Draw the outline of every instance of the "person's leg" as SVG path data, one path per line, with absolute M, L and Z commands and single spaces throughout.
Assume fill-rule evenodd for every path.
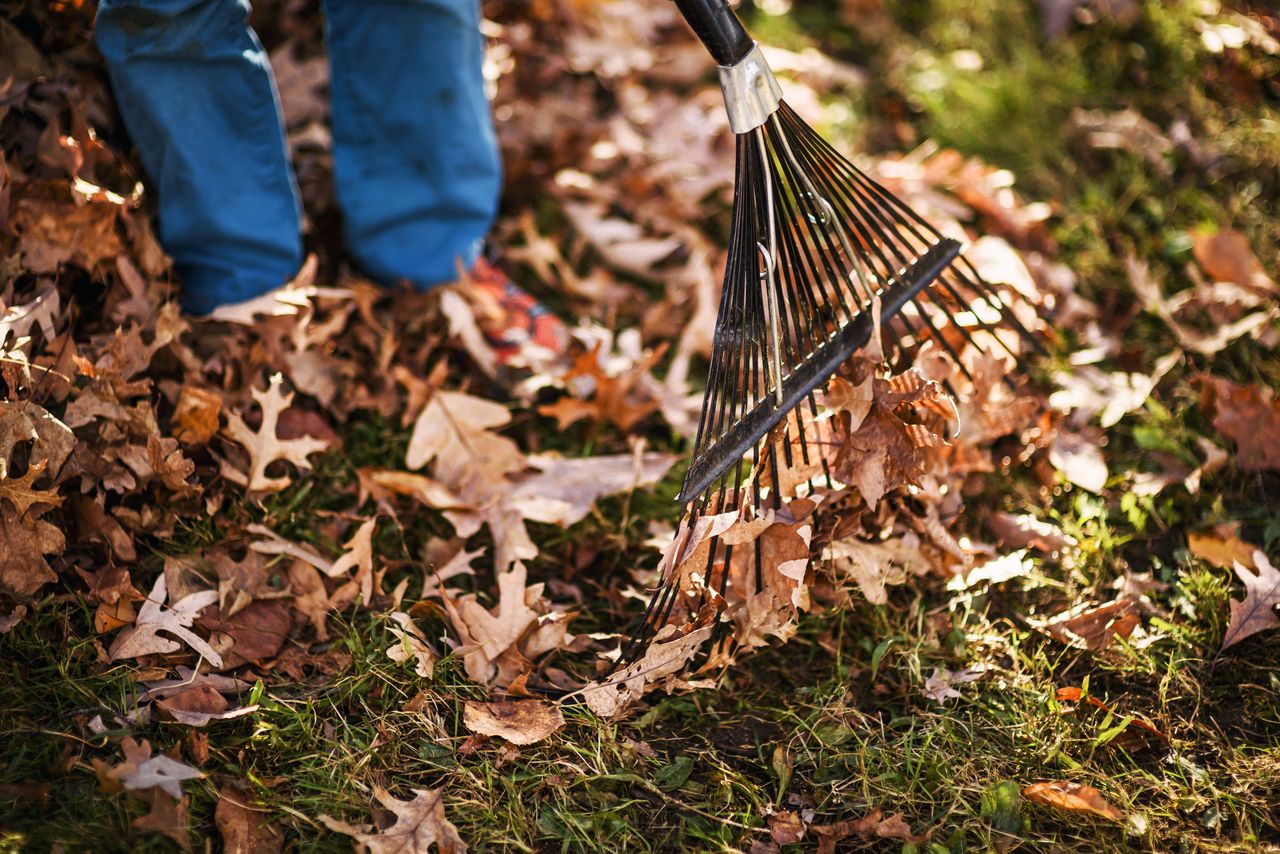
M 121 113 L 158 195 L 160 240 L 184 280 L 183 304 L 188 310 L 204 313 L 219 305 L 255 297 L 290 280 L 302 262 L 299 204 L 285 143 L 279 106 L 267 55 L 247 24 L 248 0 L 100 0 L 95 36 L 106 62 Z
M 337 195 L 343 210 L 349 251 L 368 273 L 388 284 L 406 280 L 421 288 L 455 280 L 458 260 L 470 268 L 494 219 L 501 185 L 499 153 L 482 77 L 483 38 L 480 32 L 478 0 L 325 0 L 331 69 L 331 101 Z

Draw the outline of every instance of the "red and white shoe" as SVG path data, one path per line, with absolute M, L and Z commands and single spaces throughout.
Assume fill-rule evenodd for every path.
M 566 325 L 544 305 L 516 284 L 503 272 L 482 257 L 475 264 L 463 283 L 466 295 L 472 302 L 478 324 L 501 366 L 516 365 L 531 366 L 561 359 L 567 352 L 570 337 Z

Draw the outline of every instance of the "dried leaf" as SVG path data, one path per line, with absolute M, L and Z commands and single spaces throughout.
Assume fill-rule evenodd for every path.
M 204 778 L 201 772 L 163 754 L 152 756 L 150 743 L 144 740 L 140 745 L 127 735 L 121 742 L 121 748 L 125 755 L 125 761 L 108 770 L 105 776 L 132 791 L 141 791 L 155 787 L 167 794 L 175 801 L 182 798 L 181 783 L 187 780 Z
M 1280 604 L 1280 571 L 1273 566 L 1262 551 L 1254 551 L 1252 559 L 1256 574 L 1237 561 L 1234 566 L 1236 574 L 1245 586 L 1245 599 L 1231 601 L 1231 618 L 1220 649 L 1225 650 L 1252 635 L 1270 629 L 1280 628 L 1280 613 L 1276 612 Z
M 445 818 L 442 790 L 412 789 L 414 799 L 407 801 L 399 800 L 380 787 L 375 787 L 374 794 L 381 805 L 395 815 L 395 822 L 389 827 L 381 830 L 374 826 L 355 826 L 326 815 L 319 816 L 319 821 L 331 830 L 351 836 L 370 854 L 427 854 L 433 844 L 438 846 L 439 854 L 465 854 L 467 848 L 458 834 L 456 827 Z
M 948 699 L 960 698 L 961 692 L 953 686 L 980 679 L 985 671 L 967 668 L 960 670 L 945 670 L 935 667 L 931 675 L 926 681 L 923 692 L 925 697 L 939 703 L 944 703 Z
M 160 636 L 160 631 L 176 636 L 218 669 L 223 666 L 223 659 L 205 640 L 189 630 L 202 610 L 217 601 L 217 591 L 210 590 L 189 594 L 169 608 L 162 607 L 168 598 L 165 574 L 160 574 L 140 610 L 133 627 L 124 631 L 111 646 L 109 654 L 112 661 L 152 654 L 165 654 L 174 652 L 182 648 L 179 642 Z
M 1188 549 L 1196 556 L 1219 568 L 1229 568 L 1238 563 L 1251 570 L 1256 568 L 1253 559 L 1256 547 L 1240 539 L 1234 532 L 1235 526 L 1221 526 L 1213 530 L 1187 533 Z
M 819 836 L 818 851 L 822 854 L 834 854 L 837 842 L 855 834 L 865 839 L 873 838 L 896 839 L 916 845 L 926 842 L 932 834 L 932 829 L 922 834 L 913 834 L 900 813 L 885 817 L 880 809 L 874 809 L 860 819 L 843 821 L 830 825 L 812 825 L 811 830 Z
M 172 436 L 187 445 L 206 445 L 218 431 L 222 401 L 218 395 L 195 386 L 183 385 L 173 416 L 174 429 Z
M 565 725 L 565 720 L 558 706 L 538 700 L 521 700 L 484 703 L 465 701 L 463 711 L 463 723 L 469 731 L 483 735 L 502 738 L 516 745 L 533 744 L 544 740 Z
M 1075 538 L 1065 534 L 1059 527 L 1051 523 L 1026 514 L 1017 515 L 998 511 L 986 519 L 987 528 L 999 539 L 1001 544 L 1014 549 L 1023 549 L 1029 547 L 1051 554 L 1059 552 L 1076 544 Z
M 1135 601 L 1122 598 L 1098 607 L 1078 606 L 1046 623 L 1041 626 L 1047 633 L 1064 644 L 1091 651 L 1103 650 L 1117 637 L 1126 638 L 1141 624 L 1140 609 Z
M 1200 232 L 1193 233 L 1193 252 L 1197 260 L 1206 273 L 1217 280 L 1231 282 L 1271 292 L 1276 290 L 1275 284 L 1266 273 L 1261 264 L 1250 248 L 1247 238 L 1242 233 L 1227 229 L 1211 234 Z
M 1106 801 L 1099 791 L 1088 785 L 1063 781 L 1035 783 L 1022 788 L 1022 796 L 1028 800 L 1065 811 L 1089 813 L 1115 821 L 1121 821 L 1126 816 L 1123 812 Z
M 175 800 L 164 791 L 153 789 L 144 796 L 149 798 L 151 808 L 148 813 L 133 820 L 130 825 L 137 831 L 159 833 L 175 841 L 183 851 L 192 851 L 189 835 L 189 821 L 188 816 L 189 798 L 185 796 Z
M 250 466 L 248 473 L 243 474 L 233 469 L 224 469 L 228 476 L 251 492 L 278 491 L 292 483 L 289 477 L 269 477 L 265 472 L 273 462 L 284 460 L 304 471 L 310 468 L 309 456 L 324 450 L 329 446 L 326 441 L 310 437 L 291 439 L 280 439 L 277 434 L 277 426 L 282 412 L 290 406 L 294 395 L 282 392 L 283 376 L 276 372 L 270 378 L 268 387 L 261 391 L 254 389 L 252 393 L 262 409 L 261 425 L 256 432 L 250 429 L 237 411 L 228 412 L 226 432 L 229 437 L 243 446 L 249 454 Z
M 8 504 L 0 503 L 0 542 L 5 546 L 0 551 L 0 591 L 24 599 L 34 596 L 44 584 L 56 580 L 57 576 L 47 562 L 46 556 L 61 554 L 65 546 L 65 538 L 61 531 L 46 521 L 19 515 Z
M 401 663 L 412 660 L 415 664 L 415 673 L 422 678 L 431 678 L 434 671 L 434 665 L 438 657 L 428 644 L 425 637 L 409 615 L 403 612 L 395 611 L 388 616 L 396 624 L 387 626 L 397 639 L 397 643 L 387 649 L 386 654 L 391 660 Z
M 1254 385 L 1243 386 L 1218 377 L 1205 377 L 1201 386 L 1201 407 L 1212 416 L 1214 428 L 1236 444 L 1236 465 L 1247 471 L 1280 470 L 1280 402 L 1270 390 Z
M 224 854 L 273 854 L 283 849 L 284 839 L 282 831 L 273 823 L 267 819 L 265 812 L 252 809 L 248 804 L 250 798 L 241 790 L 228 785 L 220 790 L 214 818 L 222 840 Z
M 582 690 L 583 699 L 594 714 L 606 719 L 616 718 L 644 694 L 648 686 L 679 672 L 711 636 L 713 628 L 705 625 L 686 634 L 672 637 L 657 636 L 641 658 L 603 681 L 593 682 Z
M 1049 451 L 1049 462 L 1070 482 L 1091 492 L 1102 493 L 1108 478 L 1108 470 L 1106 461 L 1097 443 L 1086 435 L 1059 431 L 1055 436 Z

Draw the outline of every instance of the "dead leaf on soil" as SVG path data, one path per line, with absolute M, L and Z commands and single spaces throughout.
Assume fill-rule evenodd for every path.
M 1239 385 L 1227 380 L 1210 376 L 1203 379 L 1201 385 L 1201 408 L 1212 417 L 1214 428 L 1236 444 L 1236 464 L 1245 471 L 1280 470 L 1280 402 L 1270 390 L 1256 385 Z
M 466 700 L 463 711 L 463 723 L 469 731 L 483 735 L 502 738 L 516 745 L 527 745 L 543 741 L 566 724 L 559 706 L 538 699 L 481 703 Z
M 1106 648 L 1116 637 L 1127 638 L 1141 623 L 1140 609 L 1135 601 L 1124 598 L 1096 607 L 1085 605 L 1076 607 L 1041 625 L 1044 631 L 1062 643 L 1081 649 L 1096 651 Z
M 176 801 L 182 798 L 181 783 L 187 780 L 204 778 L 203 773 L 163 754 L 153 756 L 150 742 L 145 740 L 140 745 L 130 737 L 126 736 L 121 740 L 121 749 L 125 755 L 125 760 L 105 771 L 105 777 L 131 791 L 142 791 L 157 787 Z
M 266 811 L 256 810 L 250 807 L 250 797 L 244 790 L 225 784 L 220 791 L 214 817 L 216 827 L 220 833 L 225 854 L 269 854 L 283 850 L 284 836 L 280 828 L 268 819 Z
M 679 672 L 711 636 L 714 627 L 705 626 L 682 635 L 664 637 L 662 633 L 650 644 L 642 658 L 604 680 L 591 683 L 581 690 L 584 701 L 595 714 L 606 719 L 617 717 L 644 694 L 647 687 Z
M 818 854 L 833 854 L 837 849 L 837 843 L 851 836 L 856 835 L 864 839 L 878 838 L 887 839 L 895 839 L 915 845 L 919 845 L 927 841 L 933 833 L 931 829 L 922 834 L 914 834 L 900 812 L 885 818 L 880 809 L 874 809 L 861 818 L 839 822 L 829 825 L 812 825 L 810 829 L 819 836 Z
M 223 667 L 223 658 L 203 639 L 190 630 L 202 610 L 216 602 L 218 595 L 216 591 L 210 590 L 193 593 L 180 600 L 170 608 L 163 607 L 168 597 L 166 577 L 162 572 L 158 577 L 151 591 L 139 610 L 134 626 L 122 632 L 111 646 L 109 654 L 112 661 L 152 654 L 168 654 L 180 649 L 182 644 L 158 634 L 163 632 L 177 637 L 217 668 Z
M 1238 529 L 1238 525 L 1220 525 L 1211 530 L 1187 533 L 1188 547 L 1192 554 L 1219 568 L 1231 568 L 1235 563 L 1239 563 L 1249 569 L 1255 569 L 1253 557 L 1257 547 L 1240 539 L 1234 532 Z
M 438 846 L 439 854 L 465 854 L 467 848 L 454 826 L 445 817 L 443 802 L 443 790 L 413 789 L 414 799 L 406 801 L 396 798 L 380 787 L 375 787 L 374 794 L 379 803 L 394 814 L 395 820 L 391 826 L 381 830 L 375 825 L 356 826 L 322 814 L 318 819 L 329 829 L 352 837 L 371 854 L 427 854 L 433 844 Z
M 277 426 L 282 412 L 291 405 L 294 395 L 282 392 L 283 376 L 277 372 L 271 376 L 267 388 L 263 390 L 253 389 L 251 393 L 261 408 L 262 417 L 258 431 L 251 430 L 237 411 L 227 412 L 226 434 L 245 448 L 249 456 L 249 470 L 244 474 L 226 465 L 223 474 L 251 492 L 274 492 L 286 487 L 293 481 L 289 476 L 269 477 L 266 473 L 268 467 L 275 461 L 287 461 L 302 471 L 309 470 L 311 466 L 308 456 L 325 450 L 329 443 L 323 440 L 308 436 L 292 439 L 280 439 L 277 434 Z
M 413 660 L 415 673 L 422 678 L 431 678 L 434 671 L 434 665 L 438 657 L 427 641 L 421 630 L 415 625 L 409 614 L 398 611 L 392 612 L 389 616 L 394 625 L 388 625 L 389 629 L 398 641 L 386 650 L 387 657 L 399 664 Z
M 1274 567 L 1262 551 L 1254 551 L 1252 559 L 1256 574 L 1236 561 L 1234 568 L 1245 588 L 1245 599 L 1231 601 L 1231 618 L 1220 649 L 1224 650 L 1256 633 L 1280 627 L 1280 613 L 1276 612 L 1280 604 L 1280 570 Z
M 1110 820 L 1119 821 L 1124 820 L 1125 814 L 1106 800 L 1099 791 L 1088 785 L 1063 781 L 1033 783 L 1023 788 L 1021 794 L 1027 800 L 1065 811 L 1090 813 Z

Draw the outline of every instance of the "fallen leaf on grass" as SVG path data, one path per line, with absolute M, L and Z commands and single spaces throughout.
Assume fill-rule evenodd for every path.
M 144 740 L 140 745 L 127 735 L 121 742 L 121 749 L 125 755 L 125 760 L 114 767 L 107 768 L 101 763 L 97 765 L 101 776 L 107 783 L 116 783 L 128 790 L 137 791 L 158 788 L 176 800 L 182 798 L 181 783 L 187 780 L 204 778 L 203 773 L 163 754 L 152 756 L 151 742 Z
M 539 700 L 521 700 L 483 703 L 468 701 L 464 703 L 463 722 L 467 729 L 473 733 L 502 738 L 516 745 L 527 745 L 542 741 L 565 725 L 565 720 L 559 707 Z
M 1059 615 L 1041 626 L 1050 635 L 1064 644 L 1089 651 L 1097 651 L 1105 648 L 1117 637 L 1127 638 L 1140 624 L 1140 610 L 1136 602 L 1123 598 L 1097 607 L 1079 606 Z
M 57 576 L 47 562 L 46 556 L 61 554 L 66 545 L 63 533 L 47 521 L 15 512 L 8 504 L 0 502 L 0 542 L 5 546 L 0 552 L 0 591 L 25 599 L 34 596 L 46 583 L 56 580 Z
M 1249 569 L 1255 569 L 1253 557 L 1256 547 L 1240 539 L 1234 532 L 1235 526 L 1219 526 L 1213 530 L 1196 532 L 1192 532 L 1187 535 L 1188 547 L 1192 554 L 1219 568 L 1230 568 L 1237 562 Z
M 1276 400 L 1272 392 L 1256 385 L 1239 385 L 1228 380 L 1210 376 L 1203 379 L 1201 385 L 1201 408 L 1212 417 L 1213 427 L 1236 444 L 1236 465 L 1247 471 L 1280 470 L 1280 400 Z
M 1068 433 L 1059 431 L 1055 437 L 1049 451 L 1049 462 L 1070 482 L 1093 493 L 1102 493 L 1108 478 L 1108 469 L 1106 461 L 1096 440 L 1090 436 L 1076 433 Z
M 1056 525 L 1026 514 L 1017 515 L 1003 512 L 997 512 L 988 517 L 986 522 L 987 526 L 1003 545 L 1015 549 L 1030 547 L 1051 554 L 1077 544 L 1075 538 L 1066 534 Z
M 957 670 L 945 670 L 935 667 L 932 674 L 926 681 L 923 692 L 925 697 L 939 703 L 944 703 L 948 699 L 960 698 L 961 692 L 953 686 L 980 679 L 985 671 L 968 668 Z
M 1280 604 L 1280 570 L 1274 567 L 1262 551 L 1254 551 L 1252 563 L 1256 568 L 1256 574 L 1238 562 L 1234 565 L 1235 571 L 1245 587 L 1245 599 L 1231 601 L 1231 618 L 1220 649 L 1224 650 L 1256 633 L 1280 627 L 1280 614 L 1276 611 Z
M 801 816 L 790 810 L 781 810 L 767 817 L 767 822 L 771 839 L 779 845 L 793 845 L 802 841 L 805 835 L 806 829 Z
M 190 385 L 183 385 L 172 418 L 174 438 L 188 445 L 206 445 L 218 431 L 222 402 L 221 397 L 209 391 Z
M 356 826 L 322 814 L 318 819 L 329 829 L 352 837 L 370 854 L 426 854 L 433 844 L 438 846 L 439 854 L 463 854 L 468 849 L 460 837 L 455 826 L 446 819 L 442 799 L 443 790 L 413 789 L 414 799 L 406 801 L 396 798 L 380 787 L 376 787 L 373 793 L 381 805 L 395 815 L 395 823 L 382 830 L 375 825 Z
M 208 684 L 193 686 L 156 701 L 156 705 L 167 713 L 175 722 L 196 728 L 203 727 L 213 720 L 228 720 L 251 714 L 259 708 L 257 704 L 233 709 L 224 696 Z
M 243 790 L 224 785 L 220 791 L 214 817 L 215 824 L 221 836 L 225 854 L 265 854 L 282 850 L 284 843 L 283 833 L 274 823 L 270 822 L 264 812 L 255 810 L 248 806 L 249 797 Z
M 1261 264 L 1250 248 L 1247 238 L 1241 233 L 1230 230 L 1222 230 L 1212 234 L 1200 232 L 1193 235 L 1193 253 L 1201 266 L 1215 280 L 1231 282 L 1268 291 L 1274 292 L 1275 284 L 1265 272 Z
M 606 719 L 616 717 L 645 693 L 646 686 L 679 672 L 711 635 L 712 626 L 704 626 L 687 634 L 671 638 L 658 637 L 650 644 L 642 658 L 629 665 L 621 671 L 603 680 L 589 684 L 582 691 L 583 699 L 595 714 Z
M 162 573 L 158 577 L 149 595 L 139 610 L 134 626 L 124 631 L 111 646 L 109 654 L 112 661 L 152 654 L 167 654 L 181 649 L 181 644 L 158 634 L 164 632 L 177 637 L 217 668 L 223 667 L 223 658 L 206 641 L 190 630 L 202 610 L 216 602 L 218 597 L 217 591 L 211 590 L 193 593 L 180 600 L 170 608 L 162 607 L 167 599 L 166 576 Z
M 1033 783 L 1021 789 L 1023 797 L 1031 801 L 1065 811 L 1090 813 L 1111 820 L 1120 821 L 1124 819 L 1125 814 L 1106 800 L 1099 791 L 1087 785 L 1063 781 Z
M 150 809 L 148 813 L 133 820 L 131 825 L 135 830 L 162 834 L 176 842 L 183 851 L 192 851 L 189 835 L 189 822 L 188 815 L 189 799 L 186 795 L 176 800 L 160 789 L 153 789 L 142 797 L 150 803 Z
M 526 519 L 568 527 L 586 517 L 595 501 L 602 497 L 649 485 L 662 479 L 676 459 L 675 455 L 651 453 L 640 455 L 621 454 L 607 456 L 566 459 L 550 454 L 531 455 L 525 461 L 539 473 L 515 475 L 510 499 Z
M 1069 702 L 1078 703 L 1083 701 L 1092 706 L 1112 715 L 1119 715 L 1110 706 L 1093 696 L 1084 694 L 1083 689 L 1075 686 L 1059 688 L 1054 695 L 1058 702 Z M 1167 741 L 1169 737 L 1157 728 L 1144 716 L 1136 714 L 1131 714 L 1126 716 L 1131 724 Z
M 268 467 L 275 461 L 288 461 L 302 471 L 311 469 L 309 456 L 327 449 L 329 442 L 309 436 L 290 439 L 280 439 L 276 430 L 282 413 L 291 405 L 294 395 L 282 392 L 283 376 L 276 372 L 270 378 L 267 388 L 263 390 L 253 389 L 252 394 L 261 407 L 262 419 L 257 431 L 251 430 L 237 411 L 227 412 L 226 434 L 245 448 L 249 456 L 249 470 L 244 474 L 229 466 L 224 466 L 224 475 L 251 492 L 275 492 L 287 487 L 292 481 L 288 476 L 269 477 L 266 473 Z
M 834 854 L 838 842 L 853 835 L 867 839 L 872 838 L 895 839 L 915 845 L 919 845 L 929 839 L 933 830 L 928 830 L 922 834 L 914 834 L 900 812 L 885 818 L 880 809 L 874 809 L 860 819 L 843 821 L 830 825 L 812 825 L 810 829 L 819 836 L 818 854 Z
M 407 613 L 396 611 L 389 615 L 394 624 L 387 626 L 398 641 L 386 650 L 388 658 L 399 663 L 413 660 L 415 673 L 422 678 L 432 678 L 434 666 L 437 656 L 428 644 L 425 637 Z

